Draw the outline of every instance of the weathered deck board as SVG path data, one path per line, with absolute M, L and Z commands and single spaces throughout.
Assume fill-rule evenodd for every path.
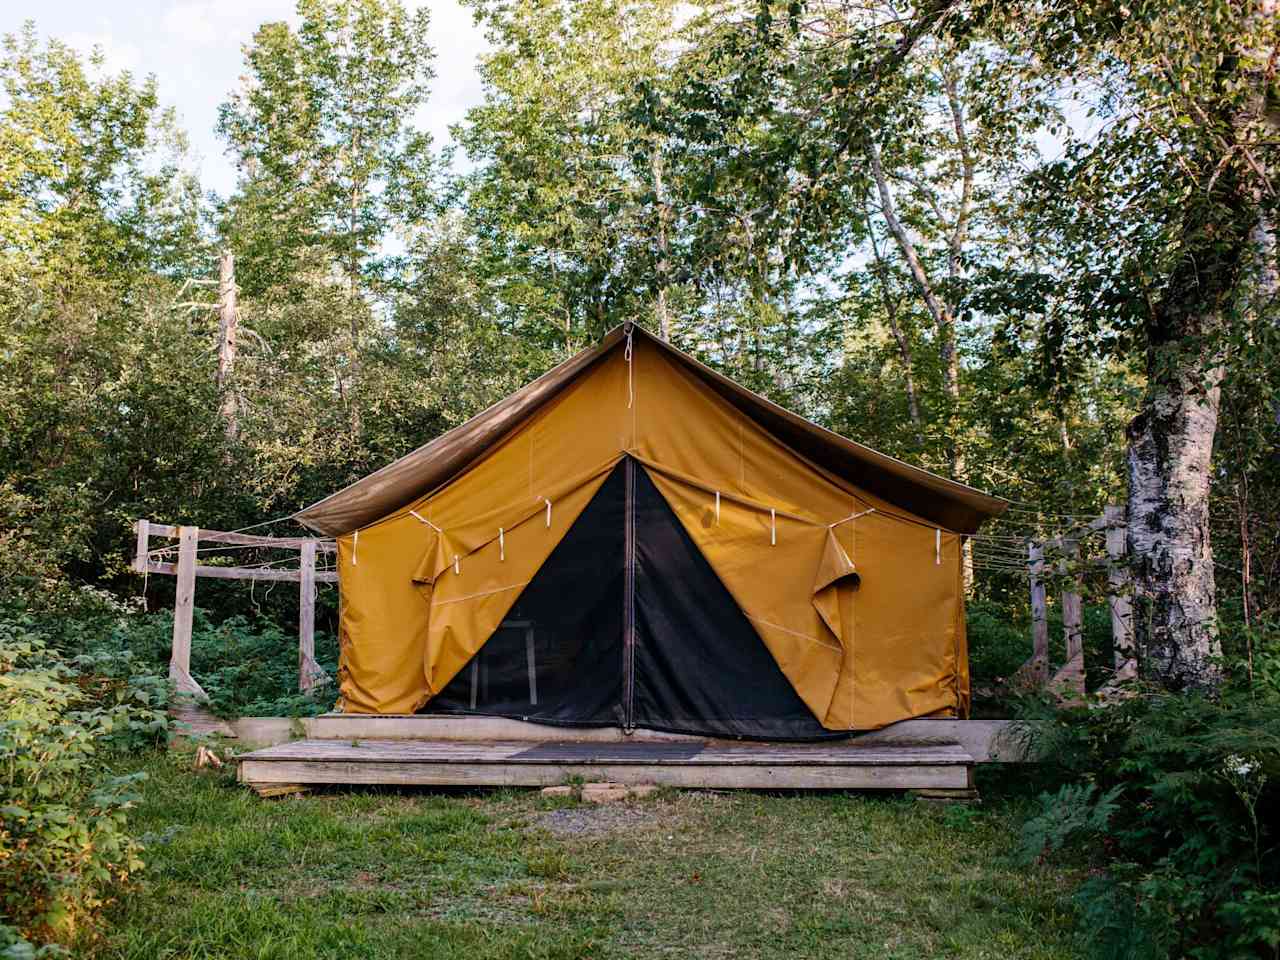
M 574 777 L 689 787 L 887 789 L 970 788 L 973 758 L 956 745 L 863 747 L 814 744 L 639 743 L 631 744 L 566 742 L 460 742 L 392 739 L 384 740 L 300 740 L 237 757 L 242 783 L 319 783 L 461 785 L 552 785 Z

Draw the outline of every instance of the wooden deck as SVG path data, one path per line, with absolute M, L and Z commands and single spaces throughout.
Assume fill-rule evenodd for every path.
M 833 744 L 750 743 L 690 740 L 619 742 L 545 741 L 455 741 L 408 739 L 308 739 L 284 743 L 237 757 L 239 781 L 258 788 L 281 784 L 372 784 L 458 786 L 543 786 L 561 784 L 573 779 L 686 787 L 773 789 L 916 789 L 971 790 L 974 758 L 957 744 L 860 746 L 844 741 Z

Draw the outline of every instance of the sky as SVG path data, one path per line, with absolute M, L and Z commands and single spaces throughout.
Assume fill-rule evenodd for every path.
M 203 187 L 226 196 L 235 184 L 235 172 L 214 129 L 218 107 L 238 85 L 243 66 L 242 49 L 262 22 L 284 19 L 297 23 L 292 0 L 11 0 L 0 14 L 0 34 L 16 32 L 25 21 L 32 20 L 40 37 L 55 37 L 87 54 L 95 45 L 102 48 L 109 71 L 129 70 L 139 77 L 154 73 L 163 103 L 175 107 L 187 133 Z M 410 8 L 425 6 L 432 12 L 431 42 L 437 54 L 431 97 L 417 123 L 432 133 L 439 148 L 448 141 L 448 126 L 462 119 L 467 109 L 481 102 L 482 93 L 475 62 L 486 47 L 482 32 L 473 22 L 472 14 L 455 0 L 405 0 Z

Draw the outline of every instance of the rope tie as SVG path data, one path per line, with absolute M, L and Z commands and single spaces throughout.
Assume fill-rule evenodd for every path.
M 443 535 L 444 531 L 429 520 L 419 514 L 415 511 L 411 509 L 409 512 L 412 516 L 435 531 L 439 534 Z
M 358 537 L 359 531 L 357 530 L 353 532 L 352 555 L 352 566 L 358 565 L 357 564 L 356 552 L 358 543 Z
M 852 514 L 828 525 L 829 529 L 842 524 L 876 512 L 875 508 L 869 508 L 867 510 Z
M 455 575 L 460 575 L 460 562 L 459 557 L 456 553 L 453 560 L 453 564 Z
M 505 561 L 505 546 L 504 529 L 500 527 L 499 532 L 500 561 Z
M 940 528 L 935 529 L 935 565 L 941 565 L 941 531 Z
M 549 530 L 551 526 L 552 508 L 552 503 L 548 498 L 543 498 L 546 505 L 546 526 Z
M 771 516 L 771 546 L 776 546 L 776 510 L 772 508 L 770 509 Z

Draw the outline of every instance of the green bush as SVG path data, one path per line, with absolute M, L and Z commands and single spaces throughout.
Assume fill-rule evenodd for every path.
M 211 710 L 222 716 L 309 716 L 331 709 L 336 693 L 331 685 L 321 686 L 307 696 L 298 692 L 298 642 L 296 634 L 268 620 L 234 616 L 216 623 L 198 607 L 193 616 L 191 672 L 209 696 Z M 119 618 L 107 633 L 87 643 L 86 650 L 129 654 L 157 671 L 167 669 L 172 639 L 172 615 L 166 612 Z M 316 660 L 332 678 L 337 674 L 337 642 L 330 633 L 316 633 Z
M 0 621 L 0 943 L 8 956 L 36 955 L 30 941 L 55 943 L 69 941 L 141 866 L 141 845 L 126 832 L 126 817 L 141 775 L 113 776 L 103 770 L 112 757 L 163 741 L 167 731 L 167 683 L 153 674 L 137 673 L 132 658 L 100 654 L 67 658 L 52 648 L 29 619 L 4 619 Z
M 1276 957 L 1280 949 L 1280 698 L 1236 689 L 1217 702 L 1198 696 L 1151 694 L 1119 704 L 1030 719 L 1029 728 L 1059 789 L 1040 796 L 1041 811 L 1024 828 L 1022 848 L 1025 861 L 1043 860 L 1073 850 L 1093 861 L 1092 877 L 1075 894 L 1082 924 L 1099 957 Z

